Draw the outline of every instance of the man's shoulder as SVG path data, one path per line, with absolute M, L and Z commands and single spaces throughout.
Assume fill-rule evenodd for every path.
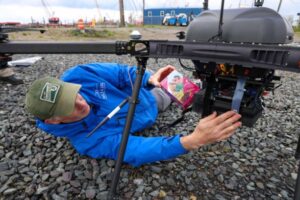
M 66 74 L 71 74 L 76 73 L 74 74 L 81 73 L 91 73 L 99 71 L 113 70 L 114 68 L 122 66 L 122 67 L 126 66 L 121 64 L 115 63 L 88 63 L 86 64 L 80 64 L 72 67 L 68 69 L 63 73 Z

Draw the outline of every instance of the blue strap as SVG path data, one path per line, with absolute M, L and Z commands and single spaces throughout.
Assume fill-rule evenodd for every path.
M 245 89 L 244 88 L 246 82 L 246 78 L 244 77 L 239 77 L 237 81 L 236 87 L 233 98 L 232 103 L 232 107 L 231 105 L 232 110 L 238 113 L 239 111 L 242 100 L 244 93 Z

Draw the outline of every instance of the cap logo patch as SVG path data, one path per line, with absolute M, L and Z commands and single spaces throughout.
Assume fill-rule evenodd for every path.
M 46 83 L 43 88 L 41 93 L 40 100 L 45 101 L 52 103 L 55 103 L 57 95 L 59 91 L 60 87 L 60 85 L 55 84 L 47 82 Z

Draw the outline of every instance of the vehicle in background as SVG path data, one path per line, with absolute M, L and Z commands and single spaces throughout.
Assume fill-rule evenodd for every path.
M 176 25 L 177 26 L 187 26 L 188 24 L 188 18 L 186 14 L 185 13 L 181 13 L 179 14 L 178 14 L 176 18 L 177 18 Z
M 185 13 L 181 13 L 176 16 L 172 16 L 168 13 L 167 12 L 162 22 L 162 25 L 171 26 L 187 26 L 188 24 L 188 18 L 186 14 Z

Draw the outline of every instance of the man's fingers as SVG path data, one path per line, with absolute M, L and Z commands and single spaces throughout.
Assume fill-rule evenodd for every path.
M 167 66 L 162 68 L 160 68 L 157 72 L 158 81 L 161 81 L 167 76 L 174 70 L 175 70 L 175 67 L 174 67 L 170 65 Z
M 241 115 L 236 113 L 234 115 L 224 121 L 219 124 L 217 128 L 221 131 L 230 126 L 236 122 L 241 118 Z
M 235 123 L 230 126 L 229 126 L 226 128 L 221 132 L 221 136 L 219 137 L 218 141 L 221 141 L 226 139 L 233 135 L 235 133 L 236 129 L 240 127 L 241 126 L 241 122 L 235 122 Z
M 213 125 L 217 125 L 224 122 L 226 120 L 236 114 L 236 112 L 232 111 L 228 111 L 220 115 L 215 119 L 213 123 L 215 124 Z
M 216 111 L 215 113 L 214 111 L 213 113 L 209 115 L 204 118 L 203 118 L 199 120 L 203 123 L 206 123 L 211 120 L 215 118 L 217 115 Z

